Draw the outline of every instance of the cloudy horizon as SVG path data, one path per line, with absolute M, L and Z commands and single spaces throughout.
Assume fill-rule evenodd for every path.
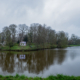
M 56 31 L 64 31 L 68 33 L 69 35 L 74 34 L 78 36 L 80 36 L 79 33 L 80 35 L 80 24 L 79 22 L 80 18 L 79 13 L 80 15 L 80 0 L 33 0 L 35 1 L 31 0 L 0 0 L 0 11 L 1 9 L 0 16 L 0 30 L 1 32 L 3 27 L 8 26 L 11 24 L 15 24 L 17 25 L 21 24 L 25 24 L 29 26 L 31 25 L 29 24 L 35 23 L 46 24 L 48 26 L 52 26 L 50 27 Z

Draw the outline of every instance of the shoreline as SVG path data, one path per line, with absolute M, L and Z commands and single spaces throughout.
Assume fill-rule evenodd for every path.
M 52 49 L 56 49 L 54 48 L 42 48 L 38 49 L 29 49 L 17 50 L 9 50 L 11 49 L 7 50 L 0 50 L 1 51 L 25 51 L 23 52 L 28 51 L 36 51 L 41 50 Z
M 16 50 L 12 49 L 0 49 L 0 51 L 19 51 L 17 52 L 25 51 L 23 52 L 28 51 L 35 51 L 42 50 L 51 49 L 60 48 L 62 47 L 53 47 L 51 48 L 37 48 L 33 49 L 35 48 L 29 49 L 14 49 Z M 67 47 L 63 47 L 64 48 L 77 46 L 80 46 L 80 45 L 68 45 Z
M 24 75 L 20 75 L 16 74 L 15 76 L 7 75 L 9 76 L 4 76 L 0 75 L 0 80 L 80 80 L 80 76 L 71 76 L 59 74 L 55 76 L 53 75 L 51 75 L 45 78 L 39 77 L 28 77 Z

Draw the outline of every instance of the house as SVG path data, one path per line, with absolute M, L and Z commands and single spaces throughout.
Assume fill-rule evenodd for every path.
M 20 44 L 20 46 L 26 46 L 26 42 L 25 41 L 21 41 Z

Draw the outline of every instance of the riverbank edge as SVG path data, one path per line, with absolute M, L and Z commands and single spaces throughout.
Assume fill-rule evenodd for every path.
M 0 51 L 36 51 L 41 50 L 50 49 L 61 48 L 61 47 L 53 47 L 51 48 L 40 48 L 32 49 L 34 48 L 30 49 L 19 49 L 15 50 L 7 49 L 0 49 Z M 77 46 L 80 46 L 80 45 L 68 45 L 65 47 L 62 48 L 64 48 Z
M 68 47 L 80 46 L 80 45 L 68 45 Z
M 16 74 L 16 76 L 10 76 L 12 75 L 6 76 L 4 76 L 0 75 L 0 80 L 80 80 L 80 76 L 70 76 L 59 74 L 55 76 L 51 75 L 50 76 L 45 78 L 39 77 L 28 77 L 24 75 L 20 75 Z
M 56 49 L 54 48 L 41 48 L 37 49 L 26 49 L 16 50 L 12 50 L 8 49 L 2 50 L 0 48 L 0 51 L 35 51 L 48 49 Z

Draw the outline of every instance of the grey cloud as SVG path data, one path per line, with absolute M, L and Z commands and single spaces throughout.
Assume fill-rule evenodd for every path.
M 66 0 L 68 1 L 64 0 L 65 1 L 61 0 L 0 0 L 0 11 L 1 9 L 0 14 L 0 30 L 5 26 L 7 26 L 14 23 L 15 24 L 21 24 L 26 23 L 24 24 L 30 25 L 32 23 L 37 23 L 44 24 L 44 23 L 48 26 L 50 26 L 57 31 L 58 31 L 62 30 L 67 32 L 71 35 L 73 33 L 79 36 L 80 32 L 79 33 L 80 29 L 80 21 L 79 23 L 80 19 L 80 7 L 79 3 L 80 5 L 80 0 Z

